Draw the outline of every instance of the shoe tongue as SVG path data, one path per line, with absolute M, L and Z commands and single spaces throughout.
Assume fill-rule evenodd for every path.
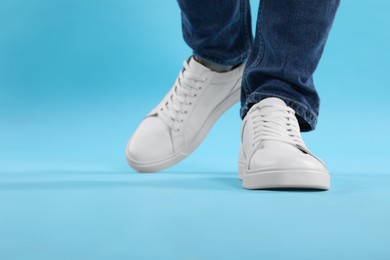
M 250 110 L 250 112 L 260 111 L 257 109 L 261 109 L 264 112 L 270 111 L 274 111 L 275 110 L 275 106 L 280 106 L 285 107 L 287 106 L 285 102 L 282 100 L 278 98 L 270 97 L 272 98 L 266 98 L 262 100 L 258 103 L 252 106 L 252 107 Z
M 209 69 L 198 62 L 192 57 L 191 57 L 188 63 L 190 68 L 191 72 L 197 75 L 202 76 L 207 73 L 210 72 L 210 69 Z M 185 70 L 184 73 L 185 75 Z
M 282 106 L 286 106 L 286 103 L 282 100 L 278 98 L 272 97 L 268 98 L 266 98 L 262 100 L 258 103 L 258 106 L 262 107 L 265 106 L 271 106 L 275 105 Z

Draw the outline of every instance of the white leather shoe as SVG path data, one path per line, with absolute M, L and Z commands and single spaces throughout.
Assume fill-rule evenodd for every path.
M 240 97 L 241 81 L 244 65 L 242 65 L 230 71 L 220 73 L 212 71 L 196 61 L 193 56 L 183 63 L 184 68 L 180 73 L 174 85 L 157 107 L 155 107 L 141 123 L 127 144 L 126 155 L 129 164 L 135 169 L 140 172 L 156 172 L 176 164 L 190 154 L 199 145 L 215 122 L 225 111 L 238 102 Z
M 330 177 L 326 168 L 322 161 L 316 157 L 308 150 L 301 137 L 299 126 L 294 110 L 287 106 L 281 99 L 275 98 L 267 98 L 252 106 L 243 121 L 241 133 L 241 145 L 239 159 L 239 176 L 242 180 L 242 187 L 249 189 L 266 189 L 289 188 L 320 189 L 327 190 L 330 186 Z

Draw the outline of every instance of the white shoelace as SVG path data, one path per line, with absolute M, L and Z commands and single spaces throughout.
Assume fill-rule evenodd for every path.
M 187 61 L 184 61 L 183 66 L 184 69 L 180 72 L 178 77 L 171 91 L 171 95 L 169 96 L 167 101 L 160 107 L 158 113 L 167 125 L 174 131 L 180 131 L 180 127 L 175 127 L 175 123 L 179 123 L 179 124 L 184 122 L 184 118 L 188 112 L 188 108 L 193 104 L 195 100 L 198 96 L 198 92 L 203 88 L 196 83 L 202 83 L 208 79 L 204 78 L 197 75 L 192 72 Z
M 272 105 L 263 109 L 259 109 L 255 112 L 252 115 L 253 128 L 254 136 L 252 145 L 255 146 L 259 144 L 263 140 L 275 140 L 280 141 L 294 145 L 300 147 L 306 147 L 301 137 L 298 122 L 295 116 L 295 111 L 289 107 L 282 106 L 278 105 Z

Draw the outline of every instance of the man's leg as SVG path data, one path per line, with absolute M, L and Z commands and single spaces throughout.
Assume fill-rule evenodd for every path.
M 241 101 L 242 102 L 241 117 L 244 117 L 252 105 L 267 97 L 278 97 L 285 101 L 287 105 L 294 109 L 299 119 L 300 126 L 302 131 L 312 131 L 316 126 L 320 100 L 313 83 L 313 74 L 319 62 L 321 56 L 339 4 L 339 0 L 318 1 L 314 0 L 262 0 L 260 5 L 253 51 L 249 57 L 244 73 Z
M 311 0 L 262 0 L 260 4 L 255 39 L 251 54 L 248 59 L 244 72 L 241 97 L 241 116 L 244 120 L 242 130 L 242 143 L 239 162 L 239 171 L 240 177 L 243 181 L 243 187 L 250 189 L 275 188 L 301 188 L 328 189 L 330 185 L 330 179 L 324 164 L 310 152 L 303 142 L 300 132 L 313 130 L 316 126 L 320 100 L 313 83 L 313 74 L 318 64 L 340 0 L 315 1 Z
M 251 21 L 249 0 L 226 0 L 222 1 L 216 0 L 178 0 L 181 11 L 182 19 L 182 28 L 184 40 L 193 51 L 194 55 L 212 62 L 223 65 L 235 65 L 243 63 L 249 55 L 253 39 L 251 29 Z
M 252 41 L 248 0 L 195 0 L 178 0 L 182 13 L 183 35 L 187 43 L 193 50 L 195 57 L 191 57 L 184 62 L 182 70 L 172 88 L 162 100 L 148 115 L 141 123 L 129 141 L 126 150 L 126 154 L 129 164 L 138 171 L 143 172 L 159 171 L 177 163 L 190 154 L 199 145 L 218 118 L 228 109 L 239 101 L 241 89 L 241 80 L 244 67 L 243 62 L 248 56 Z

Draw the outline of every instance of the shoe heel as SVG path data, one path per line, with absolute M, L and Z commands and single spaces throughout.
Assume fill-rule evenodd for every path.
M 245 162 L 243 162 L 239 161 L 238 166 L 238 176 L 240 180 L 243 180 L 245 169 Z

